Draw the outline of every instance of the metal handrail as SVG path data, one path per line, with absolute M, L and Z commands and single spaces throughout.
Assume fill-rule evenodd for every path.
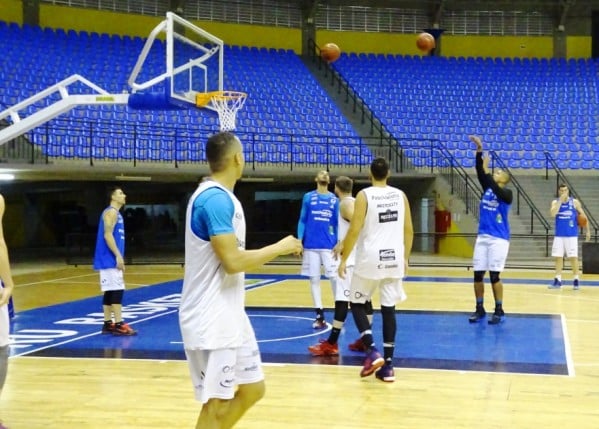
M 548 222 L 537 207 L 513 174 L 511 172 L 505 163 L 504 163 L 496 152 L 492 150 L 488 152 L 492 161 L 492 170 L 496 165 L 501 169 L 509 173 L 511 183 L 517 191 L 517 200 L 516 209 L 519 215 L 520 211 L 520 197 L 524 200 L 530 209 L 531 213 L 530 233 L 534 235 L 534 220 L 533 215 L 539 221 L 545 230 L 547 236 L 551 227 Z

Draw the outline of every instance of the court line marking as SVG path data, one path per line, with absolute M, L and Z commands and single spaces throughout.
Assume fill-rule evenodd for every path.
M 570 342 L 567 326 L 566 317 L 562 312 L 561 317 L 562 333 L 563 339 L 565 356 L 566 360 L 566 364 L 568 371 L 568 375 L 575 378 L 575 371 Z
M 87 338 L 96 335 L 101 335 L 101 331 L 83 335 L 79 335 L 60 342 L 54 343 L 24 351 L 13 355 L 13 357 L 20 356 L 25 356 L 32 353 L 67 344 Z M 281 282 L 283 280 L 271 280 L 267 279 L 265 280 L 250 284 L 245 286 L 246 290 L 251 290 L 272 284 Z M 132 325 L 175 313 L 179 310 L 177 309 L 164 312 L 141 319 L 136 320 L 127 323 Z
M 88 334 L 76 336 L 60 342 L 49 344 L 45 346 L 15 354 L 14 356 L 25 356 L 32 353 L 67 344 L 83 339 L 87 338 L 92 336 L 101 335 L 101 331 L 96 331 Z M 179 309 L 175 309 L 169 311 L 146 317 L 146 318 L 136 320 L 131 322 L 127 322 L 130 326 L 138 323 L 143 322 L 174 313 L 176 313 Z
M 95 332 L 88 334 L 74 337 L 57 343 L 49 344 L 45 346 L 15 354 L 11 358 L 23 356 L 39 351 L 59 346 L 90 337 L 96 335 L 101 335 L 101 332 Z M 567 331 L 564 314 L 560 314 L 563 330 L 565 350 L 568 372 L 567 376 L 574 376 L 574 370 L 571 353 L 569 339 L 567 335 Z M 247 284 L 245 287 L 246 290 L 251 290 L 274 284 L 277 284 L 290 279 L 278 274 L 277 278 L 268 278 L 262 281 L 259 280 L 255 283 Z M 131 325 L 167 315 L 172 314 L 178 310 L 173 310 L 151 316 L 131 322 Z M 290 337 L 290 339 L 303 338 L 315 335 L 319 335 L 331 329 L 330 323 L 326 330 L 320 330 L 312 334 L 305 336 Z M 449 369 L 434 369 L 422 368 L 422 370 L 431 370 L 456 371 Z M 94 273 L 90 273 L 85 275 L 69 277 L 74 278 L 96 275 Z M 548 375 L 553 376 L 562 374 L 533 374 L 523 373 L 529 375 Z M 280 339 L 273 339 L 271 340 L 264 340 L 260 342 L 282 341 Z M 252 317 L 256 316 L 261 317 L 268 317 L 268 315 L 253 315 Z M 489 371 L 490 374 L 497 374 L 497 371 Z M 158 361 L 164 361 L 164 359 L 155 359 Z M 470 372 L 466 371 L 458 370 L 458 372 Z M 512 371 L 505 374 L 514 374 Z M 307 321 L 312 319 L 305 318 Z M 476 371 L 479 372 L 488 372 L 486 371 Z M 282 362 L 281 366 L 286 364 Z M 347 367 L 356 367 L 352 365 Z M 416 370 L 421 368 L 412 368 Z M 247 280 L 255 280 L 251 278 Z M 178 281 L 179 279 L 170 281 Z M 39 283 L 46 283 L 44 282 L 36 282 Z
M 56 282 L 61 281 L 66 281 L 66 280 L 97 275 L 97 273 L 87 273 L 89 274 L 85 274 L 74 276 L 70 276 L 61 278 L 53 279 L 42 280 L 40 281 L 28 283 L 20 283 L 15 287 L 23 287 L 36 285 L 40 284 Z
M 15 355 L 9 357 L 9 359 L 24 358 L 29 359 L 66 360 L 96 361 L 108 362 L 116 361 L 127 362 L 138 362 L 143 363 L 148 362 L 171 363 L 187 365 L 187 360 L 179 360 L 143 358 L 133 358 L 119 359 L 115 358 L 111 359 L 95 357 L 66 357 L 44 356 L 33 356 Z M 422 372 L 426 371 L 459 373 L 461 375 L 467 375 L 476 376 L 480 374 L 516 376 L 539 377 L 569 377 L 568 375 L 560 374 L 548 374 L 492 371 L 473 371 L 446 369 L 428 368 L 416 368 L 394 367 L 395 371 L 415 371 Z M 314 368 L 315 364 L 307 363 L 284 363 L 262 362 L 262 366 L 269 367 L 301 366 L 305 367 Z M 330 366 L 334 368 L 348 368 L 354 370 L 360 367 L 359 365 L 350 365 L 339 364 Z M 599 364 L 588 364 L 583 366 L 599 366 Z M 356 379 L 360 380 L 357 375 Z M 321 365 L 326 367 L 327 365 Z
M 264 343 L 291 340 L 308 338 L 316 336 L 320 336 L 324 333 L 331 331 L 332 327 L 331 323 L 327 323 L 327 329 L 320 329 L 316 331 L 309 334 L 286 337 L 277 338 L 262 340 L 257 340 L 257 344 Z M 249 318 L 258 317 L 285 318 L 288 319 L 298 319 L 312 321 L 313 319 L 308 317 L 298 316 L 273 315 L 263 314 L 248 314 Z M 183 344 L 183 341 L 171 341 L 170 344 Z

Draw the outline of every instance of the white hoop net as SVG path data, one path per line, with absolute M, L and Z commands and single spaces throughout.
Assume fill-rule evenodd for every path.
M 218 113 L 220 128 L 221 131 L 231 131 L 236 129 L 236 115 L 238 110 L 242 108 L 247 98 L 247 93 L 236 91 L 212 91 L 214 92 L 200 93 L 196 94 L 196 105 L 199 107 L 208 108 L 214 110 Z

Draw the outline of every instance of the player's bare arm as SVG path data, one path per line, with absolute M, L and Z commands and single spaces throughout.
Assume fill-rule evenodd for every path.
M 0 194 L 0 278 L 3 282 L 4 288 L 0 297 L 0 307 L 7 304 L 13 291 L 14 287 L 9 261 L 8 251 L 3 232 L 2 221 L 5 209 L 5 203 L 4 199 Z
M 302 244 L 298 239 L 290 235 L 273 244 L 264 247 L 259 249 L 247 250 L 239 248 L 237 242 L 235 235 L 231 233 L 211 236 L 210 241 L 217 256 L 228 274 L 233 274 L 246 271 L 260 266 L 270 261 L 278 256 L 290 254 L 299 255 L 302 251 Z
M 357 194 L 354 206 L 354 212 L 350 222 L 347 234 L 342 244 L 343 251 L 342 252 L 340 264 L 338 269 L 338 273 L 341 278 L 345 278 L 346 270 L 346 261 L 354 248 L 358 238 L 359 234 L 363 227 L 365 219 L 367 207 L 367 200 L 364 192 L 361 191 Z
M 117 223 L 118 218 L 116 210 L 106 210 L 104 214 L 104 238 L 108 247 L 115 256 L 116 260 L 117 268 L 124 271 L 125 267 L 124 264 L 124 260 L 118 248 L 114 239 L 113 233 Z
M 559 200 L 553 200 L 551 204 L 550 211 L 550 215 L 554 218 L 557 214 L 560 205 Z
M 404 264 L 407 275 L 407 270 L 412 249 L 413 243 L 414 231 L 409 202 L 405 194 L 403 195 L 405 212 L 404 217 Z

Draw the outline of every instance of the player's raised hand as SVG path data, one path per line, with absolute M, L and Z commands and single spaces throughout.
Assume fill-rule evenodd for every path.
M 475 143 L 477 152 L 478 151 L 482 151 L 483 147 L 482 145 L 482 141 L 480 137 L 474 135 L 470 135 L 469 138 L 471 141 Z

